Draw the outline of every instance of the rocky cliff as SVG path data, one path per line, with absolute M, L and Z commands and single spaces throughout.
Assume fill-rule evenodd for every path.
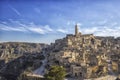
M 28 71 L 28 72 L 33 70 L 39 67 L 40 67 L 41 63 L 42 64 L 41 60 L 45 58 L 44 57 L 42 54 L 42 49 L 43 49 L 47 46 L 46 44 L 36 43 L 30 43 L 14 42 L 8 42 L 6 43 L 0 43 L 0 79 L 7 80 L 17 80 L 17 79 L 21 73 L 22 74 L 24 71 Z

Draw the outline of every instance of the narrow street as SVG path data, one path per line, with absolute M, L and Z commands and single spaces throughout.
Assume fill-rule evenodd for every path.
M 43 56 L 44 54 L 45 58 L 42 62 L 43 63 L 42 66 L 37 69 L 33 71 L 33 75 L 37 75 L 43 77 L 45 73 L 45 67 L 47 63 L 47 60 L 45 51 L 43 51 Z

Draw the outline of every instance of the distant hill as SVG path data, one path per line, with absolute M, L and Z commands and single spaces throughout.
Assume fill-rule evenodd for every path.
M 18 57 L 23 55 L 36 53 L 40 53 L 43 47 L 48 46 L 46 44 L 40 43 L 32 43 L 18 42 L 6 42 L 4 43 L 0 43 L 0 59 L 7 61 L 13 60 L 14 59 Z

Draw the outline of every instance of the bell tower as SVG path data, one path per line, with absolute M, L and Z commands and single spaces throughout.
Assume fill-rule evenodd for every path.
M 78 25 L 76 23 L 75 28 L 75 35 L 77 36 L 79 33 Z

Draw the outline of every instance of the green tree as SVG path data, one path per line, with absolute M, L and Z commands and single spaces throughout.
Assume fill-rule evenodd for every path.
M 61 66 L 52 66 L 47 74 L 44 75 L 46 80 L 64 80 L 64 78 L 66 74 L 65 69 Z

